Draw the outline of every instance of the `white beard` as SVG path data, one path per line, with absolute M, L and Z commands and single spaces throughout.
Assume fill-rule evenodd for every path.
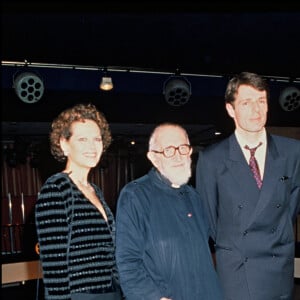
M 169 180 L 172 184 L 180 186 L 187 183 L 189 180 L 191 176 L 191 160 L 189 160 L 185 165 L 180 168 L 173 168 L 166 170 L 161 170 L 161 174 Z

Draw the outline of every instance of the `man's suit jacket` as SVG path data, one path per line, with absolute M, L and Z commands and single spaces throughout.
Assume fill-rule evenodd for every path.
M 257 188 L 254 178 L 234 134 L 228 138 L 208 147 L 199 154 L 196 173 L 196 188 L 201 195 L 205 205 L 215 243 L 217 270 L 220 277 L 226 300 L 256 300 L 291 299 L 294 280 L 294 253 L 295 245 L 293 225 L 300 208 L 300 141 L 293 139 L 271 135 L 267 135 L 267 150 L 262 190 Z

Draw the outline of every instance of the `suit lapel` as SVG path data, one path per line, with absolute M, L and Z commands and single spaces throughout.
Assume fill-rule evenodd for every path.
M 255 181 L 241 149 L 234 134 L 229 137 L 229 158 L 225 163 L 232 177 L 235 181 L 235 183 L 241 187 L 237 192 L 238 194 L 236 199 L 243 199 L 247 204 L 248 214 L 249 218 L 239 221 L 246 226 L 249 226 L 272 200 L 274 190 L 278 184 L 279 176 L 275 174 L 281 174 L 284 168 L 285 160 L 279 157 L 275 143 L 270 135 L 267 136 L 268 143 L 267 148 L 265 167 L 263 183 L 261 191 L 258 189 Z
M 279 183 L 280 175 L 284 169 L 285 159 L 281 158 L 278 153 L 276 146 L 271 136 L 268 134 L 268 141 L 266 157 L 264 176 L 262 188 L 259 197 L 257 205 L 255 209 L 254 213 L 250 219 L 248 225 L 250 225 L 254 220 L 264 209 L 274 197 L 274 191 Z
M 228 179 L 228 184 L 238 187 L 232 196 L 232 199 L 227 200 L 232 201 L 231 206 L 234 207 L 238 205 L 242 204 L 246 210 L 244 215 L 245 217 L 246 214 L 247 218 L 241 218 L 240 220 L 236 220 L 240 225 L 238 226 L 244 227 L 252 217 L 253 212 L 254 213 L 257 200 L 260 192 L 257 187 L 253 176 L 242 151 L 238 143 L 234 134 L 230 136 L 229 141 L 228 149 L 229 153 L 229 158 L 225 162 L 227 169 L 230 174 L 231 179 Z M 243 205 L 244 202 L 247 205 Z
M 249 166 L 240 147 L 240 146 L 237 141 L 235 135 L 231 135 L 229 139 L 229 159 L 226 163 L 228 168 L 228 170 L 230 170 L 232 177 L 236 180 L 237 184 L 243 187 L 247 187 L 250 191 L 256 191 L 257 187 Z M 241 192 L 243 196 L 245 196 L 244 194 L 244 190 L 245 189 L 241 188 Z

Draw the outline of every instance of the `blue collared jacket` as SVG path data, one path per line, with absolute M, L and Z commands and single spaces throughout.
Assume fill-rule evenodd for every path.
M 184 185 L 179 188 L 173 188 L 170 183 L 159 174 L 156 170 L 152 169 L 148 174 L 126 185 L 121 192 L 118 201 L 116 220 L 116 256 L 122 290 L 127 300 L 159 300 L 162 296 L 176 300 L 189 300 L 193 299 L 202 300 L 217 300 L 222 299 L 219 283 L 214 267 L 208 243 L 209 231 L 203 212 L 201 200 L 195 189 L 188 185 Z

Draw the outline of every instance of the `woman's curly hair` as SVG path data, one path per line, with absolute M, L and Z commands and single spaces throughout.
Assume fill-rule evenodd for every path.
M 95 121 L 99 127 L 101 132 L 103 144 L 103 152 L 108 148 L 110 144 L 112 139 L 110 130 L 109 125 L 104 115 L 99 111 L 97 109 L 95 105 L 88 103 L 90 104 L 78 104 L 72 107 L 65 110 L 59 114 L 57 118 L 52 122 L 50 136 L 50 146 L 51 152 L 55 159 L 61 162 L 65 162 L 66 158 L 61 148 L 60 143 L 60 139 L 64 138 L 68 140 L 72 135 L 71 128 L 72 123 L 76 121 L 91 120 Z

